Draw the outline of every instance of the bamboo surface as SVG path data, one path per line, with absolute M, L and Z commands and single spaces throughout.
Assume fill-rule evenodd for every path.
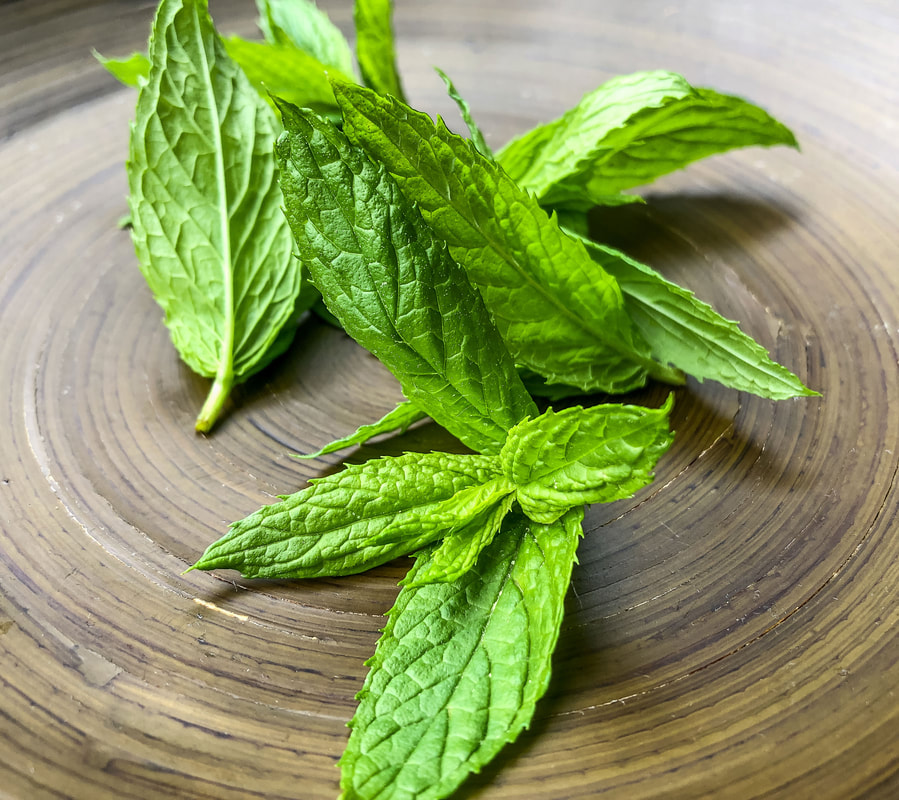
M 593 232 L 680 281 L 752 334 L 823 397 L 775 403 L 695 380 L 675 392 L 675 444 L 658 466 L 656 482 L 631 500 L 589 509 L 550 685 L 529 731 L 456 794 L 466 800 L 602 798 L 890 798 L 899 796 L 899 537 L 897 529 L 899 274 L 899 93 L 899 13 L 884 0 L 695 2 L 398 0 L 395 19 L 399 61 L 411 103 L 462 128 L 432 64 L 449 72 L 494 146 L 562 111 L 611 75 L 650 68 L 675 69 L 695 84 L 747 96 L 795 130 L 803 151 L 750 149 L 710 159 L 652 185 L 646 204 L 594 214 Z M 245 582 L 229 572 L 181 574 L 232 521 L 338 466 L 340 458 L 292 459 L 381 416 L 399 397 L 397 385 L 379 364 L 340 332 L 314 320 L 304 324 L 290 353 L 236 391 L 225 420 L 206 438 L 192 429 L 209 384 L 180 364 L 118 220 L 126 211 L 124 162 L 135 93 L 118 85 L 91 57 L 91 48 L 116 57 L 144 47 L 153 4 L 120 0 L 54 0 L 0 4 L 0 462 L 0 795 L 15 798 L 333 798 L 355 696 L 407 560 L 350 578 L 301 582 Z M 460 446 L 430 424 L 351 453 L 349 458 Z M 211 10 L 223 32 L 252 33 L 254 3 L 213 0 Z M 346 33 L 351 34 L 350 0 L 319 1 Z M 660 404 L 668 391 L 658 384 L 630 399 Z

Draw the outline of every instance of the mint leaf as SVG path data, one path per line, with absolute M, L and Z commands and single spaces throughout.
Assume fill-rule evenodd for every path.
M 517 362 L 554 382 L 569 384 L 586 391 L 624 392 L 644 384 L 649 374 L 678 383 L 682 376 L 653 362 L 648 348 L 633 331 L 616 281 L 595 268 L 582 243 L 568 237 L 527 192 L 519 188 L 503 171 L 479 153 L 470 142 L 395 99 L 381 96 L 356 85 L 334 84 L 335 96 L 343 113 L 345 134 L 387 166 L 408 198 L 418 204 L 424 218 L 448 245 L 481 293 L 502 336 Z
M 270 348 L 293 315 L 301 278 L 299 261 L 293 257 L 290 232 L 280 210 L 281 198 L 271 152 L 278 127 L 274 113 L 252 88 L 238 66 L 229 58 L 208 14 L 205 0 L 163 0 L 157 11 L 149 48 L 151 66 L 147 82 L 140 88 L 130 142 L 128 170 L 133 239 L 141 269 L 157 301 L 162 306 L 173 341 L 182 358 L 195 371 L 215 381 L 197 421 L 197 430 L 206 431 L 213 425 L 233 384 L 270 360 Z
M 818 394 L 804 386 L 797 376 L 771 359 L 764 348 L 740 330 L 737 323 L 724 318 L 686 289 L 666 280 L 651 268 L 609 247 L 585 241 L 589 253 L 604 270 L 616 278 L 624 294 L 625 306 L 636 327 L 652 349 L 653 356 L 662 363 L 669 363 L 700 380 L 711 378 L 726 386 L 776 400 Z
M 391 95 L 402 100 L 404 96 L 396 62 L 392 21 L 392 0 L 354 0 L 354 16 L 356 32 L 356 53 L 362 77 L 367 86 L 380 93 Z
M 249 41 L 236 35 L 222 40 L 229 55 L 241 68 L 260 95 L 271 104 L 271 94 L 280 97 L 296 105 L 315 108 L 325 113 L 335 110 L 335 102 L 328 76 L 329 72 L 342 80 L 349 80 L 346 74 L 323 64 L 311 55 L 289 43 L 268 43 Z M 107 59 L 94 50 L 94 56 L 112 74 L 124 84 L 137 88 L 149 73 L 150 63 L 147 55 L 136 53 L 124 60 Z
M 708 89 L 694 89 L 682 76 L 666 71 L 651 71 L 616 77 L 584 96 L 580 103 L 556 120 L 536 128 L 509 143 L 497 153 L 497 159 L 515 181 L 536 195 L 542 204 L 560 207 L 583 208 L 614 202 L 622 190 L 649 183 L 700 158 L 734 148 L 755 145 L 771 146 L 781 144 L 797 146 L 792 132 L 760 108 L 740 98 L 723 95 Z
M 94 49 L 93 54 L 97 61 L 102 65 L 118 80 L 122 83 L 133 88 L 138 88 L 141 81 L 146 79 L 150 69 L 150 63 L 148 58 L 145 54 L 138 52 L 132 53 L 129 57 L 122 59 L 106 58 Z
M 550 409 L 538 418 L 524 421 L 511 430 L 499 457 L 504 477 L 516 486 L 516 497 L 524 512 L 534 521 L 551 523 L 573 506 L 586 503 L 609 502 L 631 496 L 635 491 L 651 482 L 653 470 L 658 459 L 669 447 L 673 437 L 668 428 L 668 416 L 674 399 L 670 397 L 661 409 L 614 404 L 600 405 L 585 409 L 576 406 L 557 413 Z
M 551 658 L 558 637 L 583 511 L 574 508 L 554 525 L 539 525 L 512 513 L 501 531 L 481 553 L 475 566 L 455 581 L 402 588 L 375 653 L 359 701 L 348 746 L 341 759 L 343 800 L 408 800 L 439 800 L 454 791 L 470 772 L 477 772 L 530 723 L 537 702 L 548 686 Z M 432 554 L 420 555 L 408 578 L 413 582 L 428 567 Z
M 307 54 L 325 66 L 348 75 L 353 75 L 352 57 L 349 45 L 342 33 L 320 9 L 310 0 L 257 0 L 256 4 L 260 15 L 258 23 L 267 42 L 281 46 L 289 45 Z
M 488 159 L 493 160 L 493 153 L 487 144 L 483 134 L 473 118 L 469 105 L 459 93 L 450 78 L 440 68 L 434 68 L 444 82 L 449 96 L 456 102 L 463 120 L 468 128 L 471 140 L 478 151 Z
M 510 427 L 536 410 L 478 294 L 449 254 L 444 242 L 436 237 L 384 168 L 373 163 L 362 150 L 351 145 L 340 131 L 317 115 L 284 104 L 281 115 L 286 131 L 276 145 L 287 214 L 302 259 L 327 305 L 354 339 L 375 354 L 400 381 L 404 395 L 468 446 L 482 452 L 498 452 Z
M 289 44 L 274 44 L 248 41 L 239 37 L 230 37 L 224 40 L 228 53 L 242 68 L 250 82 L 267 100 L 272 94 L 296 105 L 324 110 L 334 109 L 335 101 L 328 77 L 328 68 L 312 56 Z
M 467 487 L 435 506 L 408 513 L 397 519 L 367 541 L 370 546 L 399 542 L 410 539 L 416 539 L 424 535 L 431 541 L 455 530 L 463 528 L 493 509 L 514 491 L 515 487 L 498 476 L 486 482 Z M 499 472 L 498 462 L 493 465 L 497 476 Z
M 358 573 L 420 548 L 441 534 L 438 530 L 376 546 L 368 543 L 389 525 L 412 515 L 427 518 L 428 512 L 466 488 L 483 484 L 496 477 L 495 457 L 441 453 L 411 454 L 370 460 L 361 465 L 351 465 L 334 475 L 311 481 L 309 487 L 232 524 L 230 532 L 209 547 L 193 568 L 204 570 L 225 568 L 238 570 L 247 578 L 310 578 Z
M 299 455 L 298 458 L 313 458 L 332 453 L 353 445 L 361 445 L 373 438 L 380 435 L 394 432 L 403 433 L 414 423 L 428 416 L 409 401 L 403 401 L 376 422 L 359 426 L 355 432 L 332 442 L 314 453 L 306 455 Z
M 464 524 L 449 531 L 431 553 L 428 563 L 414 575 L 414 579 L 404 579 L 401 584 L 409 586 L 418 586 L 435 582 L 450 582 L 456 580 L 473 567 L 483 549 L 491 543 L 515 501 L 514 493 L 500 494 L 497 500 Z

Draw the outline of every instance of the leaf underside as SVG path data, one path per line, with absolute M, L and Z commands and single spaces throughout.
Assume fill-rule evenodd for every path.
M 300 263 L 293 257 L 290 233 L 280 209 L 281 197 L 271 152 L 279 125 L 274 115 L 227 53 L 213 27 L 204 0 L 163 0 L 159 7 L 150 42 L 150 74 L 140 89 L 131 137 L 128 170 L 133 239 L 141 269 L 158 303 L 162 306 L 174 345 L 185 362 L 199 374 L 217 379 L 213 388 L 222 403 L 231 385 L 262 365 L 284 325 L 291 319 L 300 287 Z

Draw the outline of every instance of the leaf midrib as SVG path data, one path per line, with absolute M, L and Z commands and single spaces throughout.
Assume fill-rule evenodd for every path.
M 219 122 L 219 110 L 212 83 L 212 75 L 203 39 L 198 7 L 194 5 L 193 12 L 198 50 L 204 66 L 204 86 L 210 111 L 214 116 L 211 134 L 215 145 L 214 150 L 215 171 L 220 212 L 220 232 L 222 239 L 222 255 L 224 318 L 220 359 L 215 380 L 227 384 L 233 379 L 233 351 L 235 332 L 234 298 L 233 287 L 233 268 L 230 241 L 230 220 L 228 216 L 228 208 L 223 146 Z

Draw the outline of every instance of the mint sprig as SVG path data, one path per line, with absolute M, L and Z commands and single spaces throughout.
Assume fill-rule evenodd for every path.
M 407 554 L 416 555 L 372 660 L 340 767 L 343 800 L 445 798 L 527 727 L 546 688 L 586 504 L 623 499 L 647 485 L 673 437 L 668 427 L 673 397 L 657 410 L 621 403 L 540 411 L 528 391 L 553 400 L 588 391 L 624 392 L 654 378 L 678 384 L 686 373 L 774 399 L 814 394 L 732 323 L 647 266 L 585 237 L 584 211 L 594 205 L 641 201 L 626 191 L 709 154 L 747 145 L 796 144 L 787 128 L 747 101 L 692 87 L 680 76 L 659 70 L 615 78 L 587 95 L 576 107 L 492 153 L 466 102 L 444 72 L 440 73 L 470 132 L 468 141 L 406 104 L 396 64 L 391 0 L 355 0 L 356 52 L 364 87 L 355 85 L 349 43 L 311 0 L 256 0 L 265 42 L 219 38 L 203 0 L 161 0 L 146 56 L 99 60 L 120 80 L 140 88 L 128 167 L 135 247 L 146 279 L 163 309 L 176 346 L 187 364 L 216 380 L 196 427 L 206 431 L 215 421 L 233 384 L 253 374 L 288 346 L 301 312 L 322 302 L 339 325 L 390 368 L 408 399 L 377 421 L 321 449 L 316 457 L 397 430 L 429 415 L 475 453 L 413 453 L 351 465 L 236 522 L 190 569 L 236 569 L 248 578 L 314 578 L 357 573 Z
M 346 574 L 431 545 L 407 580 L 374 658 L 342 763 L 344 797 L 443 797 L 527 726 L 545 686 L 585 503 L 625 498 L 650 481 L 655 463 L 671 442 L 667 419 L 672 404 L 657 410 L 613 405 L 538 414 L 467 276 L 398 188 L 393 177 L 332 125 L 310 111 L 279 104 L 285 130 L 276 147 L 287 212 L 299 250 L 323 298 L 348 333 L 379 356 L 399 380 L 405 394 L 483 455 L 415 454 L 369 461 L 326 479 L 234 525 L 230 534 L 207 550 L 196 568 L 238 568 L 245 575 L 276 577 Z M 460 591 L 468 607 L 464 614 L 452 611 Z M 436 598 L 444 624 L 430 623 Z

